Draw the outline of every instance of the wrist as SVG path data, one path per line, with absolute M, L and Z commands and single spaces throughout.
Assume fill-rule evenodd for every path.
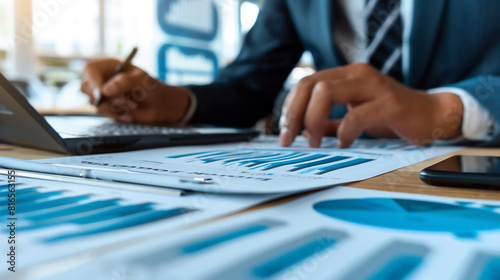
M 435 124 L 433 134 L 433 139 L 436 140 L 453 139 L 462 136 L 462 124 L 463 120 L 464 106 L 459 96 L 455 94 L 446 92 L 444 93 L 438 93 L 430 95 L 434 102 L 434 122 Z
M 180 126 L 184 126 L 189 123 L 194 116 L 195 112 L 197 108 L 197 101 L 196 97 L 192 91 L 188 88 L 182 88 L 185 89 L 188 95 L 189 100 L 189 104 L 187 109 L 184 114 L 183 117 L 179 123 Z
M 171 104 L 175 106 L 170 109 L 171 119 L 171 124 L 177 124 L 181 125 L 183 121 L 185 116 L 188 112 L 191 104 L 191 99 L 190 99 L 188 90 L 184 88 L 180 87 L 171 86 L 167 85 L 165 92 L 170 95 L 170 100 Z

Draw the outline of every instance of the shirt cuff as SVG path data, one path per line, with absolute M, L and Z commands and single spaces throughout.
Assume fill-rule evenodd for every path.
M 190 89 L 186 88 L 190 100 L 190 104 L 188 109 L 182 120 L 180 121 L 178 125 L 180 126 L 184 126 L 188 124 L 192 119 L 193 118 L 197 108 L 197 99 L 193 92 Z
M 487 141 L 492 139 L 499 129 L 490 113 L 468 92 L 462 89 L 453 87 L 443 87 L 434 89 L 426 91 L 430 94 L 443 93 L 452 93 L 458 96 L 462 101 L 464 110 L 461 131 L 462 129 L 462 139 L 472 141 Z

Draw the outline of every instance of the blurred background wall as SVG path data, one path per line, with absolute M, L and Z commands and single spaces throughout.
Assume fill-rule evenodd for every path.
M 67 0 L 0 0 L 0 72 L 19 85 L 27 94 L 31 94 L 30 101 L 39 107 L 50 106 L 64 107 L 77 105 L 86 101 L 75 96 L 64 98 L 64 93 L 77 91 L 85 62 L 90 59 L 109 57 L 123 59 L 135 45 L 140 49 L 134 63 L 152 75 L 175 85 L 190 84 L 201 84 L 209 82 L 217 75 L 218 70 L 228 64 L 237 56 L 244 36 L 254 23 L 265 0 Z M 295 80 L 310 72 L 302 67 L 294 70 Z M 306 55 L 301 66 L 310 66 L 313 61 Z

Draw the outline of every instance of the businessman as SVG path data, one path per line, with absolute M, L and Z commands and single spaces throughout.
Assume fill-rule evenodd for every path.
M 85 67 L 82 91 L 92 97 L 92 91 L 98 87 L 107 98 L 98 109 L 99 113 L 121 121 L 151 124 L 210 124 L 241 127 L 250 126 L 271 112 L 275 99 L 285 80 L 305 50 L 312 52 L 318 72 L 301 80 L 288 95 L 284 103 L 280 123 L 280 143 L 288 147 L 299 133 L 305 134 L 311 147 L 319 147 L 323 135 L 337 135 L 340 147 L 349 147 L 356 138 L 365 135 L 376 137 L 399 137 L 415 144 L 427 144 L 436 140 L 456 140 L 478 141 L 486 146 L 500 144 L 500 38 L 500 19 L 495 15 L 500 9 L 500 1 L 492 0 L 467 1 L 457 0 L 267 0 L 254 27 L 247 36 L 237 59 L 221 71 L 213 83 L 201 86 L 174 87 L 155 80 L 139 68 L 131 67 L 125 72 L 107 81 L 119 62 L 111 59 L 92 61 Z

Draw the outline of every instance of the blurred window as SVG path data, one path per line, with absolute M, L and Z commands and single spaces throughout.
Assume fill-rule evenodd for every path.
M 33 0 L 33 22 L 35 50 L 40 55 L 48 55 L 67 56 L 82 55 L 91 56 L 100 54 L 100 37 L 95 35 L 100 33 L 99 18 L 100 14 L 99 5 L 99 0 L 82 0 L 60 1 Z
M 256 21 L 259 13 L 260 12 L 260 8 L 257 2 L 255 1 L 243 1 L 240 6 L 240 14 L 241 14 L 240 18 L 241 34 L 245 34 L 252 28 Z
M 14 24 L 13 13 L 12 0 L 0 0 L 0 71 L 2 72 L 4 71 L 6 55 L 8 50 L 13 48 L 12 41 L 10 37 L 13 32 L 13 22 Z

